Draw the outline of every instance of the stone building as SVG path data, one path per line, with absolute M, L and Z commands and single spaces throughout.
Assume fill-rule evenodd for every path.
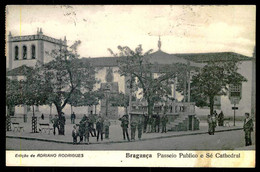
M 169 54 L 161 50 L 162 43 L 159 39 L 158 46 L 158 50 L 149 55 L 149 61 L 158 66 L 175 63 L 180 63 L 189 64 L 190 66 L 203 67 L 208 60 L 213 59 L 223 61 L 237 59 L 242 63 L 239 66 L 239 72 L 249 80 L 242 84 L 242 99 L 238 105 L 239 111 L 237 115 L 241 116 L 246 112 L 250 112 L 255 110 L 254 104 L 255 92 L 255 81 L 254 62 L 253 58 L 230 52 L 191 53 L 175 54 Z M 23 74 L 23 70 L 27 70 L 25 66 L 34 66 L 38 63 L 47 63 L 52 60 L 48 54 L 51 50 L 63 48 L 67 46 L 66 36 L 63 40 L 50 37 L 43 34 L 42 29 L 38 30 L 36 35 L 20 36 L 13 36 L 9 32 L 8 43 L 9 51 L 8 53 L 9 63 L 7 75 L 14 78 L 21 79 Z M 103 57 L 87 58 L 83 57 L 78 60 L 85 61 L 89 61 L 94 67 L 98 69 L 96 76 L 101 82 L 95 86 L 96 89 L 101 88 L 107 90 L 107 96 L 121 92 L 125 93 L 129 93 L 129 90 L 126 85 L 128 79 L 118 73 L 118 65 L 117 60 L 124 57 Z M 124 107 L 112 107 L 110 102 L 105 99 L 100 102 L 96 109 L 85 107 L 74 107 L 73 110 L 76 114 L 81 114 L 88 113 L 92 110 L 93 112 L 105 114 L 106 113 L 110 114 L 110 117 L 114 119 L 124 114 Z M 232 106 L 227 96 L 222 96 L 220 97 L 216 97 L 216 108 L 223 111 L 225 115 L 233 115 Z M 54 108 L 47 105 L 36 108 L 40 113 L 50 114 L 48 113 L 57 113 L 55 108 Z M 25 106 L 23 107 L 20 106 L 15 109 L 16 114 L 31 113 L 30 108 Z M 195 107 L 195 111 L 198 116 L 207 115 L 210 111 L 206 108 L 201 108 Z M 172 86 L 172 96 L 180 101 L 184 98 L 180 93 L 175 90 L 174 83 Z M 64 109 L 65 114 L 68 115 L 71 113 L 71 109 L 68 104 Z M 158 73 L 155 69 L 154 76 Z M 189 102 L 190 97 L 187 97 L 187 101 Z M 188 87 L 187 90 L 189 92 Z

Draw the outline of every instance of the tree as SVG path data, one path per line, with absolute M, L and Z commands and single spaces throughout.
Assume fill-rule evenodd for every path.
M 80 41 L 76 41 L 71 47 L 69 51 L 67 48 L 60 48 L 59 50 L 55 50 L 47 53 L 54 59 L 50 62 L 45 64 L 41 64 L 38 71 L 35 69 L 33 73 L 34 77 L 27 77 L 27 83 L 31 83 L 35 81 L 35 80 L 31 78 L 37 78 L 41 84 L 41 87 L 35 87 L 43 91 L 48 100 L 48 104 L 53 103 L 57 110 L 59 116 L 61 116 L 62 110 L 70 101 L 74 106 L 76 102 L 74 101 L 72 96 L 76 96 L 80 92 L 83 94 L 92 90 L 96 82 L 95 75 L 95 70 L 93 66 L 88 62 L 83 63 L 82 61 L 78 60 L 79 56 L 75 53 L 78 45 L 80 44 Z
M 195 101 L 197 106 L 204 106 L 206 105 L 210 107 L 210 114 L 213 114 L 214 106 L 214 97 L 218 95 L 226 95 L 228 90 L 228 85 L 231 84 L 240 84 L 247 81 L 246 78 L 237 72 L 238 68 L 238 61 L 234 61 L 220 62 L 211 61 L 201 69 L 195 73 L 195 74 L 192 78 L 191 88 L 191 92 L 192 100 Z M 207 100 L 209 100 L 209 103 L 207 103 Z
M 77 89 L 75 89 L 75 90 L 71 95 L 68 100 L 68 104 L 72 105 L 71 106 L 71 113 L 73 113 L 73 109 L 72 108 L 73 106 L 76 107 L 80 105 L 82 100 L 83 95 L 81 91 Z
M 83 96 L 83 100 L 80 102 L 83 102 L 79 105 L 87 106 L 92 107 L 90 106 L 95 106 L 95 114 L 96 112 L 96 107 L 99 103 L 99 99 L 100 100 L 104 98 L 104 93 L 100 90 L 95 90 L 97 91 L 86 92 Z
M 23 94 L 22 87 L 22 81 L 19 81 L 15 79 L 9 79 L 7 76 L 6 79 L 6 104 L 8 111 L 7 110 L 7 115 L 13 115 L 11 111 L 14 106 L 22 104 L 22 96 L 23 98 L 22 92 Z
M 128 109 L 127 109 L 129 105 L 129 95 L 127 94 L 125 94 L 121 92 L 119 94 L 115 94 L 111 96 L 110 95 L 109 101 L 111 102 L 112 106 L 120 107 L 124 107 L 125 109 L 125 113 L 128 114 Z
M 40 73 L 41 69 L 37 64 L 36 67 L 34 69 L 29 71 L 25 74 L 26 78 L 26 79 L 22 81 L 22 91 L 23 95 L 22 100 L 22 104 L 23 104 L 34 107 L 33 108 L 33 116 L 35 116 L 34 106 L 36 105 L 37 106 L 46 104 L 49 102 L 48 97 L 49 99 L 48 94 L 46 94 L 48 90 L 46 90 L 45 83 L 42 79 L 43 77 L 42 73 Z
M 112 55 L 121 57 L 118 61 L 119 67 L 118 73 L 119 72 L 121 76 L 125 76 L 130 78 L 130 90 L 133 86 L 135 84 L 142 89 L 142 93 L 143 97 L 147 100 L 148 106 L 148 114 L 152 116 L 153 107 L 155 102 L 159 101 L 166 95 L 170 94 L 170 84 L 172 83 L 172 79 L 177 73 L 180 68 L 177 64 L 167 65 L 164 66 L 163 70 L 160 71 L 158 77 L 154 77 L 153 69 L 161 67 L 157 65 L 150 63 L 149 58 L 149 54 L 153 51 L 151 50 L 144 53 L 141 44 L 133 52 L 130 48 L 126 46 L 122 47 L 123 46 L 118 46 L 119 53 L 115 54 L 111 49 L 108 49 Z

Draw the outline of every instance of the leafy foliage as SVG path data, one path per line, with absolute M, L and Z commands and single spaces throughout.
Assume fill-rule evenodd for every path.
M 59 115 L 61 114 L 63 108 L 69 103 L 76 105 L 84 93 L 92 91 L 96 82 L 95 75 L 95 70 L 93 66 L 88 62 L 84 63 L 78 60 L 78 56 L 75 52 L 77 47 L 80 43 L 80 41 L 76 41 L 69 51 L 67 48 L 62 48 L 58 50 L 54 50 L 48 54 L 54 59 L 52 61 L 46 64 L 43 64 L 35 68 L 32 74 L 27 75 L 26 86 L 28 89 L 37 90 L 32 96 L 36 95 L 43 98 L 41 102 L 36 101 L 36 104 L 43 103 L 54 103 L 55 106 Z M 28 95 L 29 100 L 33 100 L 37 97 L 31 97 Z
M 152 51 L 152 49 L 144 53 L 141 44 L 135 50 L 131 50 L 128 46 L 121 47 L 123 46 L 118 46 L 119 53 L 115 54 L 110 48 L 109 50 L 112 55 L 122 57 L 118 60 L 119 68 L 118 73 L 119 71 L 120 75 L 125 76 L 130 78 L 129 84 L 131 88 L 135 86 L 142 89 L 141 93 L 148 103 L 148 113 L 152 115 L 152 108 L 154 103 L 160 101 L 172 91 L 170 86 L 172 82 L 173 84 L 173 79 L 177 74 L 181 73 L 183 66 L 178 64 L 166 65 L 158 72 L 159 73 L 155 78 L 153 71 L 154 68 L 159 68 L 158 64 L 152 64 L 149 60 L 149 56 Z
M 218 95 L 226 95 L 228 90 L 228 85 L 231 84 L 240 84 L 243 82 L 247 81 L 246 78 L 237 72 L 238 68 L 238 62 L 234 61 L 220 62 L 218 62 L 211 61 L 201 69 L 192 77 L 191 90 L 192 100 L 195 101 L 197 106 L 203 106 L 208 105 L 210 108 L 210 112 L 212 115 L 213 111 L 214 101 L 214 97 Z M 207 103 L 207 99 L 209 100 L 209 104 Z

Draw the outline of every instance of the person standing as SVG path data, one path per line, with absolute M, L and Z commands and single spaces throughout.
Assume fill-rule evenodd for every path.
M 159 134 L 160 130 L 160 117 L 159 113 L 158 112 L 156 116 L 155 120 L 156 118 L 155 125 L 155 132 L 158 132 Z
M 56 116 L 51 120 L 53 124 L 53 132 L 54 136 L 56 133 L 56 129 L 57 127 L 59 133 L 59 122 L 58 115 L 54 115 Z
M 94 127 L 94 122 L 95 124 L 96 120 L 95 116 L 92 112 L 91 110 L 89 117 L 90 118 L 89 125 L 89 131 L 92 137 L 96 137 L 96 131 Z
M 72 132 L 73 144 L 77 144 L 77 141 L 78 133 L 76 125 L 74 125 L 73 128 Z
M 83 138 L 85 134 L 86 124 L 86 118 L 84 118 L 85 114 L 84 115 L 80 122 L 79 123 L 79 132 L 78 130 L 80 139 L 79 143 L 83 142 Z
M 218 120 L 218 115 L 216 111 L 215 109 L 212 116 L 213 120 L 215 119 L 215 123 L 216 125 L 215 128 L 218 124 L 218 122 L 217 118 Z
M 60 135 L 65 135 L 65 126 L 66 120 L 65 115 L 62 111 L 59 121 L 60 129 Z
M 105 132 L 104 130 L 105 134 L 105 139 L 109 139 L 109 132 L 110 122 L 107 116 L 104 121 L 104 128 Z
M 133 120 L 132 120 L 130 125 L 131 127 L 131 140 L 135 140 L 135 136 L 137 125 L 137 123 Z
M 75 124 L 75 120 L 76 116 L 74 112 L 71 114 L 71 124 Z
M 143 130 L 144 134 L 146 132 L 148 121 L 149 117 L 148 119 L 148 114 L 146 113 L 143 114 L 144 119 L 143 126 L 144 127 Z
M 168 118 L 166 114 L 164 113 L 161 120 L 162 124 L 162 132 L 160 133 L 166 133 L 167 132 L 166 127 L 167 121 L 168 123 Z
M 103 141 L 103 121 L 101 117 L 102 116 L 99 116 L 96 124 L 97 138 L 97 143 L 99 139 L 99 134 L 101 137 L 101 141 Z
M 156 123 L 156 115 L 152 115 L 151 122 L 151 132 L 155 132 L 156 130 L 155 131 Z
M 212 135 L 213 133 L 213 123 L 211 115 L 208 115 L 207 121 L 208 123 L 208 131 L 209 135 Z
M 41 117 L 42 120 L 44 120 L 44 114 L 42 114 Z
M 84 141 L 86 144 L 86 141 L 88 145 L 89 143 L 89 119 L 87 116 L 85 122 L 84 120 L 85 125 L 84 126 L 85 130 L 84 131 Z
M 214 136 L 216 125 L 217 127 L 216 113 L 211 116 L 212 120 L 212 133 Z
M 224 115 L 222 111 L 221 111 L 218 116 L 218 126 L 223 126 L 224 119 Z
M 128 127 L 129 123 L 127 115 L 125 115 L 122 117 L 118 119 L 121 121 L 121 125 L 123 132 L 123 138 L 125 141 L 125 134 L 127 137 L 128 141 L 130 141 L 128 133 Z
M 152 130 L 152 116 L 148 116 L 147 125 L 146 133 L 150 133 Z
M 253 126 L 254 128 L 253 120 L 250 116 L 249 113 L 245 113 L 245 117 L 244 122 L 243 129 L 245 133 L 245 146 L 249 146 L 252 145 L 251 134 L 252 131 L 253 133 Z
M 141 140 L 142 134 L 143 124 L 143 120 L 141 115 L 138 120 L 137 128 L 138 130 L 138 139 Z

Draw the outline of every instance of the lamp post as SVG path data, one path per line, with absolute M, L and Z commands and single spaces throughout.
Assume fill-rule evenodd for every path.
M 104 90 L 106 99 L 106 109 L 105 114 L 107 118 L 108 112 L 108 102 L 110 89 L 109 88 L 105 88 Z

